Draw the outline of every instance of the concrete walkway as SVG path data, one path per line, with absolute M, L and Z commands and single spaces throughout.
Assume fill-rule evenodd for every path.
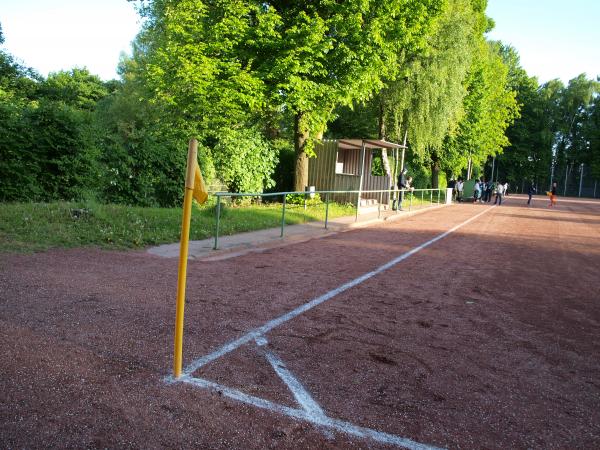
M 358 215 L 358 221 L 355 221 L 355 216 L 347 216 L 328 220 L 328 229 L 324 229 L 324 222 L 320 221 L 294 225 L 285 225 L 284 230 L 284 236 L 281 238 L 281 227 L 273 228 L 218 237 L 218 250 L 213 250 L 214 244 L 214 238 L 189 242 L 188 258 L 197 260 L 210 261 L 226 259 L 252 252 L 261 252 L 270 248 L 283 246 L 319 238 L 361 227 L 402 219 L 423 212 L 446 206 L 445 204 L 435 205 L 409 211 L 382 211 L 380 217 L 377 211 Z M 150 248 L 146 251 L 153 255 L 170 258 L 179 258 L 180 243 L 173 243 Z

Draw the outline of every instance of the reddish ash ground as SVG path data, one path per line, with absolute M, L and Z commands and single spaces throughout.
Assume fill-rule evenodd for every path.
M 528 209 L 524 199 L 514 197 L 396 266 L 269 332 L 267 348 L 282 359 L 328 416 L 430 445 L 451 448 L 600 448 L 600 202 L 559 202 L 558 209 L 549 209 L 543 201 Z M 115 252 L 79 248 L 28 255 L 0 254 L 0 446 L 4 448 L 382 448 L 378 442 L 324 429 L 231 400 L 216 392 L 180 383 L 168 384 L 163 380 L 171 371 L 177 259 L 163 259 L 140 252 Z M 372 270 L 489 207 L 469 204 L 442 208 L 396 222 L 220 261 L 190 261 L 184 342 L 184 364 L 354 278 Z M 195 375 L 283 405 L 297 407 L 294 398 L 254 343 L 241 347 L 200 369 Z

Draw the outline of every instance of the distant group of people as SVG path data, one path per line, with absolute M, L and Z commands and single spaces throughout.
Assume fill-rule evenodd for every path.
M 501 204 L 504 197 L 508 195 L 509 185 L 507 182 L 503 183 L 499 182 L 487 181 L 487 183 L 483 177 L 475 181 L 473 196 L 473 201 L 481 203 L 486 202 L 491 202 L 493 196 L 495 195 L 494 204 Z M 452 179 L 448 184 L 449 188 L 453 189 L 453 200 L 461 203 L 464 199 L 463 195 L 464 191 L 464 182 L 462 178 L 458 178 L 457 180 Z
M 499 204 L 501 206 L 504 196 L 508 196 L 509 185 L 506 181 L 505 183 L 489 181 L 486 182 L 484 178 L 481 178 L 476 181 L 474 188 L 474 200 L 477 202 L 491 202 L 491 197 L 495 194 L 494 204 Z
M 493 197 L 495 196 L 494 204 L 501 205 L 504 198 L 509 195 L 509 182 L 487 181 L 482 177 L 475 181 L 473 196 L 473 202 L 486 203 L 490 203 Z M 415 189 L 412 186 L 413 178 L 407 175 L 407 169 L 405 168 L 398 177 L 397 182 L 397 186 L 400 192 L 400 196 L 397 208 L 402 210 L 402 203 L 404 199 L 404 191 L 408 190 L 411 191 Z M 464 201 L 464 180 L 460 177 L 457 179 L 452 178 L 448 184 L 448 188 L 452 188 L 452 197 L 453 201 L 460 202 Z M 557 183 L 553 182 L 550 191 L 546 193 L 550 198 L 549 208 L 557 205 Z M 535 183 L 531 182 L 528 188 L 528 198 L 527 205 L 531 205 L 532 196 L 538 192 Z
M 501 205 L 504 198 L 509 195 L 509 186 L 508 182 L 500 182 L 486 181 L 483 177 L 475 181 L 473 196 L 473 202 L 491 202 L 492 197 L 495 196 L 494 204 Z M 461 177 L 456 180 L 452 179 L 448 184 L 448 188 L 453 188 L 453 200 L 460 202 L 464 201 L 463 192 L 464 194 L 464 182 Z M 546 193 L 550 199 L 549 207 L 554 207 L 557 203 L 557 182 L 552 182 L 551 190 Z M 531 205 L 532 197 L 538 192 L 535 184 L 531 182 L 527 191 L 528 197 L 527 206 Z

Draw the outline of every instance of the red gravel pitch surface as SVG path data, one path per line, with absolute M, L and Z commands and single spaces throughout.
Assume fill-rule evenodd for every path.
M 451 448 L 600 448 L 600 202 L 562 202 L 552 210 L 543 201 L 528 209 L 523 198 L 513 198 L 397 265 L 267 333 L 268 349 L 279 356 L 329 416 L 427 444 Z M 333 432 L 231 400 L 215 392 L 180 383 L 164 383 L 171 367 L 177 261 L 141 253 L 81 249 L 52 251 L 31 255 L 0 254 L 0 448 L 382 448 L 378 442 Z M 183 354 L 186 364 L 278 316 L 385 263 L 490 207 L 470 204 L 439 209 L 392 223 L 216 262 L 190 261 Z M 200 369 L 195 375 L 288 406 L 297 407 L 291 394 L 254 344 L 247 344 Z

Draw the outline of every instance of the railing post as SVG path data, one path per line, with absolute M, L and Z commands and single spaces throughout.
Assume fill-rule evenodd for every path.
M 284 194 L 283 193 L 282 210 L 281 229 L 280 237 L 283 237 L 284 235 L 285 216 L 286 202 L 286 195 Z
M 329 200 L 329 192 L 327 192 L 326 195 L 326 203 L 325 220 L 325 229 L 329 228 L 328 227 L 328 218 Z
M 220 199 L 221 201 L 221 197 L 217 192 L 216 197 L 217 195 L 216 216 L 216 224 L 215 237 L 213 250 L 217 250 L 218 248 L 219 226 L 220 228 L 220 212 L 221 206 Z
M 304 204 L 303 219 L 303 223 L 307 222 L 306 221 L 307 209 L 307 195 L 305 192 L 304 197 Z
M 424 190 L 421 190 L 421 195 L 420 208 L 424 207 L 423 206 L 424 198 Z
M 409 210 L 410 212 L 412 208 L 413 192 L 410 192 L 410 199 L 409 206 Z
M 382 196 L 383 198 L 382 192 L 379 193 L 378 210 L 378 219 L 380 218 L 381 214 L 381 208 Z
M 437 203 L 439 206 L 440 202 L 441 192 L 441 188 L 438 187 Z
M 357 202 L 355 214 L 355 222 L 359 221 L 358 220 L 358 213 L 360 202 L 361 195 L 360 191 L 358 191 L 357 198 Z
M 433 203 L 433 188 L 430 192 L 430 207 Z

